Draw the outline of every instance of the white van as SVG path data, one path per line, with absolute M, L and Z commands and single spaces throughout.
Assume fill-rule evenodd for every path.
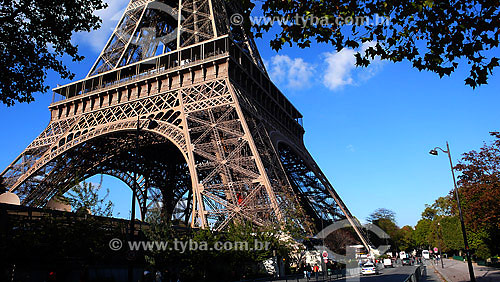
M 423 250 L 422 253 L 422 257 L 425 259 L 430 259 L 430 254 L 428 250 Z
M 384 268 L 393 267 L 394 267 L 393 260 L 390 258 L 385 258 L 383 261 Z

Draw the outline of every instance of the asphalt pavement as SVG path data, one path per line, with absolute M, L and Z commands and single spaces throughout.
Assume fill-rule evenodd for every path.
M 375 275 L 357 276 L 339 279 L 325 279 L 321 276 L 317 279 L 314 278 L 314 276 L 309 280 L 299 277 L 290 278 L 286 280 L 273 280 L 279 282 L 325 282 L 336 281 L 343 282 L 341 281 L 350 282 L 404 282 L 411 274 L 415 272 L 417 266 L 399 266 L 399 265 L 393 268 L 380 268 L 380 274 Z M 431 280 L 430 280 L 428 282 L 435 282 Z M 441 282 L 438 280 L 434 281 L 437 282 Z
M 416 271 L 417 266 L 397 266 L 393 268 L 387 268 L 381 269 L 379 275 L 363 276 L 359 278 L 350 278 L 341 280 L 339 281 L 355 282 L 353 281 L 370 282 L 402 282 L 406 280 L 410 275 Z

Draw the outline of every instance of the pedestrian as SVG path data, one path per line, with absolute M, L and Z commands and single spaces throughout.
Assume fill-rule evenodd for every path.
M 162 277 L 162 275 L 160 271 L 158 271 L 160 270 L 156 271 L 155 276 L 155 282 L 163 282 Z
M 315 275 L 316 280 L 318 280 L 319 276 L 319 267 L 316 263 L 313 268 L 313 271 Z
M 307 264 L 306 269 L 307 279 L 308 281 L 311 277 L 311 272 L 312 270 L 310 264 Z
M 302 271 L 304 275 L 304 279 L 307 279 L 307 271 L 306 264 L 304 263 L 302 264 L 301 265 L 301 271 Z

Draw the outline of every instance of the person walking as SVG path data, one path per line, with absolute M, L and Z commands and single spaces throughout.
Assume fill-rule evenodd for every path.
M 300 269 L 303 273 L 304 275 L 304 279 L 307 279 L 307 268 L 305 263 L 302 263 Z
M 316 263 L 313 268 L 313 271 L 315 275 L 316 280 L 318 280 L 319 276 L 319 267 Z

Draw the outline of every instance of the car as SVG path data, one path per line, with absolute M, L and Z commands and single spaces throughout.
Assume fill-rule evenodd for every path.
M 413 263 L 412 260 L 408 258 L 404 258 L 403 260 L 402 258 L 402 264 L 403 266 L 408 265 L 410 266 L 414 264 Z
M 373 263 L 369 262 L 363 265 L 361 269 L 361 274 L 364 275 L 374 275 L 378 274 L 378 272 L 377 268 Z
M 393 267 L 394 267 L 394 263 L 392 259 L 390 258 L 385 258 L 383 261 L 384 268 Z
M 430 259 L 430 252 L 427 250 L 423 250 L 422 253 L 422 257 L 427 260 Z

